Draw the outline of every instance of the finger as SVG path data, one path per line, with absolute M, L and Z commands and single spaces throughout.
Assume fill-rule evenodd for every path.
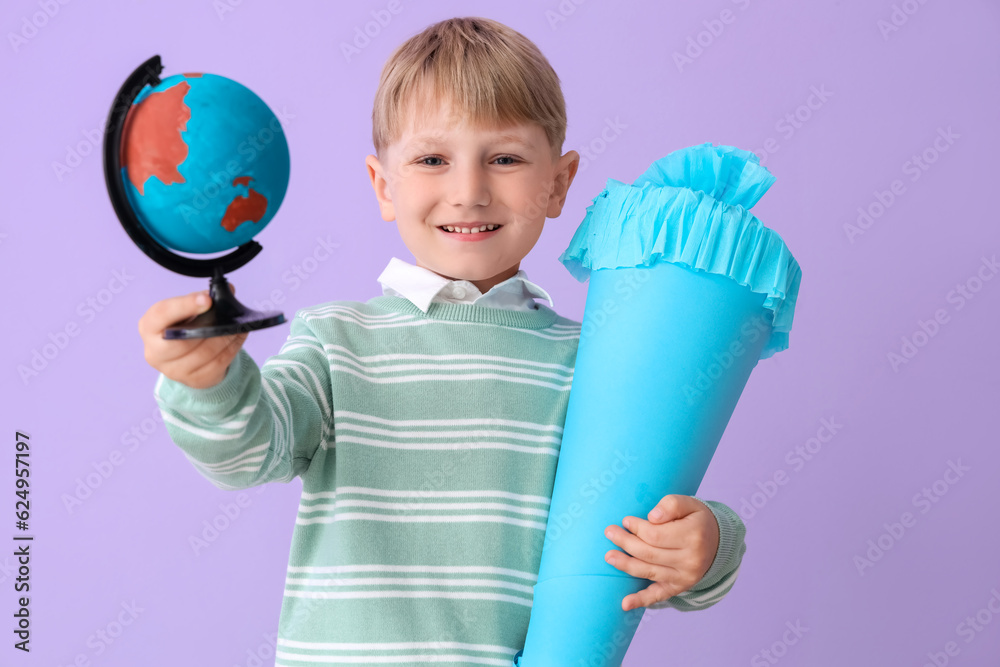
M 237 352 L 220 354 L 210 359 L 203 364 L 185 371 L 183 375 L 173 375 L 185 384 L 194 388 L 210 388 L 224 380 L 227 374 L 227 370 L 237 353 Z
M 213 387 L 222 382 L 228 374 L 227 370 L 228 366 L 227 360 L 222 357 L 216 357 L 184 378 L 183 383 L 191 387 L 198 389 L 208 389 Z
M 616 545 L 629 554 L 650 562 L 659 562 L 661 556 L 657 552 L 657 548 L 645 542 L 635 535 L 618 526 L 611 526 L 605 531 L 605 535 Z
M 221 356 L 227 356 L 234 357 L 248 334 L 242 333 L 223 336 L 218 336 L 205 338 L 202 347 L 190 356 L 188 371 L 192 372 L 196 371 L 198 367 L 207 365 L 214 359 Z M 178 360 L 178 363 L 183 363 L 187 360 Z
M 634 577 L 656 581 L 669 581 L 677 579 L 682 573 L 671 567 L 649 562 L 644 560 L 616 550 L 610 550 L 605 555 L 605 560 L 614 567 Z
M 217 356 L 212 359 L 205 365 L 193 373 L 191 380 L 198 385 L 207 387 L 215 385 L 224 380 L 228 372 L 227 370 L 235 358 L 240 348 L 236 345 L 232 344 Z
M 692 513 L 706 508 L 702 502 L 690 496 L 679 494 L 668 494 L 661 499 L 655 507 L 651 509 L 647 517 L 650 522 L 660 524 L 682 518 Z
M 212 338 L 172 339 L 166 339 L 163 335 L 163 330 L 159 330 L 145 340 L 147 360 L 156 359 L 159 365 L 166 367 L 170 362 L 183 359 L 194 359 L 193 355 L 203 352 L 203 347 Z
M 190 339 L 165 339 L 161 330 L 144 342 L 147 349 L 147 360 L 154 358 L 158 360 L 159 364 L 164 365 L 174 360 L 185 358 L 189 355 L 202 347 L 208 339 L 204 338 Z
M 636 536 L 646 543 L 661 549 L 675 549 L 688 547 L 689 537 L 692 529 L 691 522 L 688 518 L 678 519 L 661 524 L 656 524 L 634 516 L 628 516 L 623 519 L 624 530 Z
M 683 591 L 664 582 L 654 582 L 645 589 L 634 594 L 630 594 L 623 599 L 622 608 L 625 611 L 641 607 L 648 607 L 659 602 L 665 601 Z
M 626 517 L 625 521 L 628 525 L 629 529 L 613 524 L 606 529 L 606 536 L 619 546 L 636 555 L 642 555 L 632 550 L 644 550 L 647 555 L 654 549 L 663 550 L 677 550 L 686 546 L 684 537 L 686 533 L 681 526 L 669 524 L 665 525 L 654 525 L 639 520 L 635 517 Z
M 213 337 L 200 339 L 200 345 L 196 350 L 167 362 L 163 366 L 164 374 L 179 377 L 186 377 L 192 380 L 198 379 L 217 371 L 219 363 L 227 363 L 238 354 L 239 346 L 248 335 L 244 333 L 229 336 Z M 220 355 L 227 358 L 214 363 Z M 173 341 L 164 341 L 168 343 Z
M 160 364 L 179 359 L 195 359 L 188 356 L 201 348 L 209 340 L 217 339 L 217 337 L 188 339 L 165 339 L 163 333 L 166 328 L 188 321 L 194 317 L 209 310 L 213 305 L 209 290 L 201 290 L 179 297 L 174 297 L 155 303 L 140 320 L 139 329 L 147 348 L 147 359 L 156 358 Z M 209 301 L 203 301 L 199 297 L 206 297 Z M 236 289 L 229 283 L 233 292 Z
M 152 305 L 140 320 L 139 325 L 140 334 L 144 337 L 153 334 L 162 335 L 164 329 L 208 310 L 211 306 L 211 298 L 206 302 L 199 302 L 198 297 L 208 295 L 207 291 L 198 291 L 186 295 L 164 299 Z

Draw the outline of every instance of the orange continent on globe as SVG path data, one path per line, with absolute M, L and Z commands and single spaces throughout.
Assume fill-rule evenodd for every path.
M 132 106 L 127 114 L 123 129 L 123 136 L 129 139 L 122 144 L 121 164 L 127 170 L 128 178 L 140 194 L 144 195 L 144 184 L 149 177 L 156 176 L 164 185 L 186 182 L 179 172 L 179 166 L 188 156 L 188 147 L 181 135 L 191 117 L 191 110 L 184 102 L 184 98 L 190 87 L 185 81 L 164 91 L 152 93 L 139 103 Z

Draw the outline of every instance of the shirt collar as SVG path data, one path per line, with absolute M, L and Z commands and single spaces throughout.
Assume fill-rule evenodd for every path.
M 461 282 L 467 289 L 478 293 L 478 289 L 471 282 L 463 280 L 450 280 L 430 270 L 393 257 L 377 279 L 382 286 L 384 294 L 393 291 L 408 299 L 426 313 L 435 297 L 448 285 L 452 283 Z M 550 295 L 542 288 L 528 279 L 525 270 L 519 270 L 515 275 L 492 287 L 486 294 L 491 294 L 495 291 L 504 291 L 523 296 L 524 300 L 533 303 L 535 297 L 547 300 L 551 308 L 553 304 Z

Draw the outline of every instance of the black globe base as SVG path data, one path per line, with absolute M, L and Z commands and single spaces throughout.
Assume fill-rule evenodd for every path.
M 220 271 L 211 279 L 209 292 L 213 303 L 209 310 L 165 329 L 164 339 L 188 339 L 205 338 L 230 335 L 262 329 L 284 323 L 285 319 L 283 313 L 276 311 L 257 311 L 246 307 L 235 298 L 228 283 Z

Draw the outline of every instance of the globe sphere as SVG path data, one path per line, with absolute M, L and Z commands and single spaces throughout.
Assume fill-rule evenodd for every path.
M 126 195 L 141 225 L 156 241 L 169 249 L 198 254 L 208 254 L 233 249 L 247 242 L 265 228 L 278 209 L 287 189 L 291 165 L 285 135 L 276 114 L 253 92 L 234 80 L 208 73 L 187 73 L 168 76 L 155 86 L 147 86 L 137 96 L 127 114 L 123 127 L 120 158 Z

